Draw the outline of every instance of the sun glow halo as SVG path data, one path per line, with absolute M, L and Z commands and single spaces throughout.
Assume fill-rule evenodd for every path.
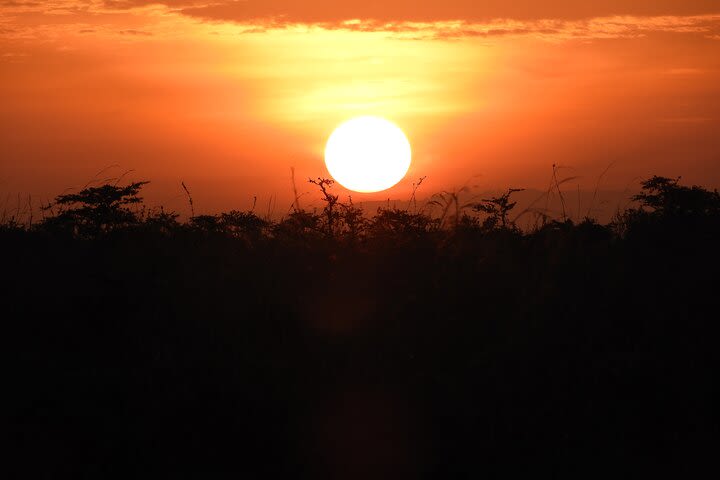
M 329 138 L 325 150 L 325 162 L 331 176 L 344 187 L 350 190 L 367 193 L 382 191 L 394 186 L 406 175 L 411 163 L 411 148 L 408 139 L 398 126 L 384 118 L 369 116 L 363 116 L 346 121 L 336 128 Z

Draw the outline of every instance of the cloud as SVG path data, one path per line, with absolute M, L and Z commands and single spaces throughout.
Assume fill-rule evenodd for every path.
M 715 39 L 720 33 L 720 14 L 688 17 L 645 17 L 623 16 L 595 18 L 586 20 L 561 20 L 557 19 L 537 20 L 515 20 L 509 19 L 475 23 L 463 21 L 410 22 L 383 22 L 372 20 L 351 20 L 335 23 L 329 22 L 311 24 L 319 28 L 360 32 L 384 32 L 408 39 L 418 39 L 427 40 L 436 39 L 449 40 L 467 38 L 530 37 L 550 40 L 634 38 L 644 37 L 654 33 L 693 34 Z M 273 19 L 265 23 L 251 24 L 245 29 L 245 33 L 255 33 L 291 26 Z
M 123 30 L 118 32 L 122 35 L 141 36 L 151 36 L 154 34 L 153 33 L 145 31 L 138 30 L 132 29 L 126 29 L 128 30 Z
M 6 0 L 0 0 L 0 7 L 35 7 L 43 5 L 41 2 L 31 1 Z
M 263 22 L 271 19 L 285 23 L 340 23 L 351 19 L 370 20 L 381 22 L 426 22 L 449 21 L 484 22 L 496 19 L 533 20 L 546 19 L 574 20 L 623 15 L 634 16 L 682 16 L 720 13 L 720 3 L 716 0 L 600 0 L 594 2 L 571 0 L 483 0 L 442 0 L 428 1 L 406 0 L 176 0 L 103 0 L 106 6 L 114 8 L 130 8 L 158 4 L 177 10 L 186 15 L 211 20 L 251 23 Z
M 31 0 L 0 0 L 0 10 L 24 8 L 43 14 L 75 11 L 88 15 L 109 14 L 155 5 L 165 6 L 166 12 L 202 21 L 236 23 L 246 34 L 299 26 L 361 32 L 382 32 L 409 39 L 440 39 L 517 37 L 526 36 L 551 40 L 576 39 L 633 38 L 646 36 L 654 32 L 695 34 L 709 39 L 720 39 L 720 2 L 713 0 L 608 0 L 593 2 L 570 0 L 519 0 L 512 2 L 505 0 L 451 0 L 431 1 L 409 0 L 109 0 L 51 0 L 41 3 Z M 128 24 L 125 28 L 134 29 L 137 24 Z M 142 26 L 144 32 L 153 27 Z
M 201 6 L 208 5 L 219 2 L 192 0 L 104 0 L 103 5 L 109 8 L 116 9 L 128 9 L 147 6 L 150 5 L 164 5 L 171 8 L 194 6 Z
M 553 38 L 612 38 L 644 36 L 651 32 L 699 33 L 711 38 L 720 32 L 720 3 L 715 0 L 602 0 L 595 2 L 581 2 L 573 0 L 520 0 L 512 2 L 505 0 L 451 0 L 433 1 L 401 0 L 110 0 L 104 0 L 105 6 L 115 8 L 130 8 L 162 4 L 177 13 L 206 21 L 233 22 L 245 26 L 248 33 L 301 25 L 364 32 L 387 32 L 411 38 L 427 38 L 448 39 L 470 37 L 531 36 Z

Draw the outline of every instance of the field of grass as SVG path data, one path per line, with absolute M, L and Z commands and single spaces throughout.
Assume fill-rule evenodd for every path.
M 618 213 L 611 224 L 543 218 L 532 231 L 520 231 L 512 221 L 512 193 L 460 206 L 447 195 L 436 196 L 435 216 L 418 209 L 381 209 L 370 215 L 333 195 L 331 181 L 316 180 L 325 208 L 315 211 L 296 210 L 280 221 L 268 221 L 249 211 L 195 216 L 183 223 L 172 212 L 143 210 L 140 183 L 94 187 L 59 197 L 32 226 L 6 217 L 0 231 L 3 336 L 9 357 L 5 396 L 10 402 L 5 430 L 11 440 L 10 455 L 27 478 L 187 477 L 212 478 L 504 478 L 536 476 L 587 478 L 693 476 L 714 463 L 716 447 L 718 276 L 720 265 L 720 194 L 655 176 L 644 182 L 635 207 Z

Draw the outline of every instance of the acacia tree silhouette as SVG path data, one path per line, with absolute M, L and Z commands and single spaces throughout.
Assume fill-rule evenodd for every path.
M 720 217 L 720 193 L 716 190 L 710 190 L 697 186 L 688 187 L 678 184 L 681 177 L 673 178 L 654 176 L 649 179 L 641 182 L 642 192 L 632 197 L 633 201 L 639 202 L 639 207 L 629 209 L 617 215 L 611 225 L 618 235 L 639 234 L 645 237 L 658 239 L 662 238 L 686 236 L 690 230 L 699 229 L 717 228 L 717 221 Z
M 698 186 L 686 187 L 678 184 L 681 177 L 675 179 L 659 176 L 654 176 L 642 182 L 642 192 L 632 197 L 634 201 L 640 202 L 642 208 L 650 208 L 657 216 L 678 215 L 692 216 L 703 215 L 717 215 L 720 211 L 720 195 L 717 190 L 711 191 Z
M 86 188 L 77 193 L 58 195 L 53 203 L 43 208 L 49 211 L 55 204 L 61 208 L 58 215 L 46 218 L 43 223 L 42 227 L 54 230 L 70 230 L 75 234 L 81 236 L 96 236 L 115 229 L 139 223 L 140 219 L 137 214 L 127 206 L 142 203 L 142 198 L 138 196 L 140 190 L 149 181 L 133 182 L 123 187 L 108 184 L 97 187 Z

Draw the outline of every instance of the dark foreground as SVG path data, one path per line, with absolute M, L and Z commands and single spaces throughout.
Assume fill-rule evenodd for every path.
M 643 207 L 623 213 L 612 226 L 555 221 L 524 235 L 495 213 L 495 221 L 460 220 L 443 227 L 415 213 L 386 211 L 354 232 L 347 208 L 336 216 L 301 214 L 272 226 L 247 213 L 228 217 L 198 217 L 188 226 L 160 216 L 111 218 L 99 221 L 87 210 L 28 229 L 6 224 L 0 236 L 3 259 L 2 327 L 9 359 L 4 382 L 11 458 L 27 478 L 105 478 L 109 477 L 212 478 L 501 478 L 537 476 L 591 478 L 690 476 L 715 463 L 718 428 L 715 422 L 720 221 L 719 197 L 667 183 L 665 192 L 647 187 Z M 119 203 L 108 208 L 128 213 Z

